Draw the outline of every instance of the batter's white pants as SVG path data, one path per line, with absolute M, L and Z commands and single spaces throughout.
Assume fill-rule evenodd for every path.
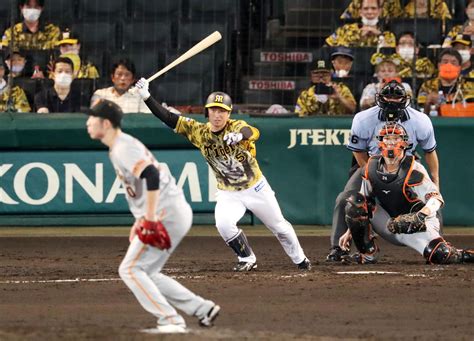
M 190 228 L 192 223 L 192 210 L 184 198 L 173 205 L 165 207 L 165 216 L 162 221 L 170 236 L 171 242 L 171 248 L 166 251 L 143 244 L 137 236 L 133 239 L 119 268 L 120 276 L 145 310 L 157 317 L 157 325 L 177 324 L 187 326 L 182 316 L 178 314 L 174 306 L 189 315 L 201 318 L 205 316 L 215 303 L 196 295 L 175 280 L 159 272 Z
M 438 219 L 435 214 L 427 217 L 425 221 L 427 227 L 425 232 L 421 232 L 410 234 L 392 234 L 387 228 L 387 223 L 390 218 L 389 214 L 378 204 L 371 222 L 374 230 L 384 239 L 395 245 L 402 245 L 407 246 L 415 250 L 422 255 L 426 247 L 432 240 L 440 237 L 440 224 Z
M 217 203 L 216 201 L 215 214 L 216 226 L 224 241 L 232 240 L 239 232 L 238 223 L 248 209 L 268 227 L 277 238 L 285 251 L 295 264 L 301 263 L 306 257 L 300 244 L 292 225 L 284 218 L 274 192 L 269 184 L 264 177 L 253 186 L 248 189 L 240 191 L 230 191 L 218 190 L 216 195 Z M 256 257 L 254 253 L 248 257 L 238 257 L 239 261 L 250 262 L 256 262 Z

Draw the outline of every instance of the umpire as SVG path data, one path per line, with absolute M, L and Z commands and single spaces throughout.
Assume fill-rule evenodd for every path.
M 376 106 L 360 112 L 355 115 L 352 123 L 350 139 L 348 147 L 353 153 L 359 167 L 352 175 L 346 184 L 344 190 L 337 196 L 333 214 L 331 238 L 331 248 L 326 260 L 330 262 L 338 262 L 348 253 L 339 247 L 339 238 L 346 232 L 347 228 L 345 221 L 345 207 L 347 198 L 352 194 L 359 192 L 362 182 L 361 171 L 366 164 L 370 156 L 380 154 L 376 136 L 386 122 L 397 122 L 405 128 L 409 137 L 409 145 L 406 151 L 407 155 L 413 155 L 418 143 L 424 151 L 426 160 L 432 181 L 439 187 L 439 167 L 434 130 L 430 118 L 426 115 L 410 107 L 410 98 L 401 84 L 394 80 L 385 85 L 376 96 Z

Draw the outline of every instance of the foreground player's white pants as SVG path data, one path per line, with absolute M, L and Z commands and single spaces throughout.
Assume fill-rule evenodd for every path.
M 212 301 L 205 300 L 201 297 L 196 295 L 175 280 L 165 275 L 160 272 L 167 260 L 191 227 L 192 221 L 192 211 L 186 201 L 182 200 L 166 208 L 166 215 L 162 221 L 171 238 L 171 249 L 165 251 L 143 244 L 138 237 L 134 238 L 128 249 L 127 253 L 119 268 L 119 275 L 133 293 L 144 309 L 158 318 L 158 325 L 177 324 L 185 326 L 185 322 L 182 316 L 178 314 L 174 307 L 179 309 L 192 316 L 204 317 L 214 304 Z
M 268 227 L 277 238 L 285 251 L 295 264 L 301 263 L 306 257 L 301 247 L 293 227 L 283 216 L 274 192 L 269 184 L 263 176 L 260 181 L 252 187 L 248 189 L 240 191 L 228 191 L 218 190 L 216 195 L 217 201 L 215 211 L 216 226 L 223 239 L 227 242 L 232 239 L 239 233 L 238 222 L 243 216 L 248 209 Z M 239 257 L 239 261 L 252 262 L 256 261 L 255 255 L 243 258 Z

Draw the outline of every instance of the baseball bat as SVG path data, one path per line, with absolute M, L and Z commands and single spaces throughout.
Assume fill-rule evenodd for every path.
M 222 38 L 221 34 L 217 30 L 192 47 L 187 51 L 171 63 L 147 79 L 148 83 L 152 81 L 176 66 L 204 50 L 210 46 L 214 44 Z

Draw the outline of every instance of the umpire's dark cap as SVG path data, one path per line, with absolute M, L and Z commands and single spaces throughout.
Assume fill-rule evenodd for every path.
M 115 127 L 121 127 L 121 121 L 123 116 L 123 112 L 119 106 L 115 103 L 111 101 L 103 99 L 100 99 L 95 105 L 86 112 L 87 115 L 104 118 L 109 120 Z

